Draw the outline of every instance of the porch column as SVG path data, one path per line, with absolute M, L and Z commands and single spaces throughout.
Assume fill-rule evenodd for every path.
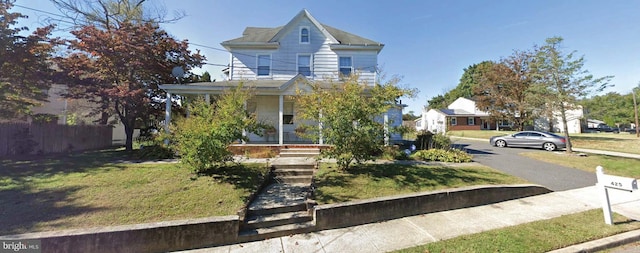
M 318 124 L 319 132 L 319 144 L 322 145 L 323 145 L 323 133 L 322 135 L 323 126 L 322 119 L 323 115 L 322 114 L 322 110 L 320 110 L 319 115 L 319 120 Z
M 243 137 L 241 141 L 242 144 L 246 144 L 246 143 L 245 139 L 247 135 L 246 128 L 243 128 L 242 131 L 242 137 Z M 247 107 L 247 103 L 246 99 L 243 103 L 243 109 L 246 113 Z M 206 99 L 210 98 L 209 97 L 208 93 L 206 96 Z
M 388 117 L 388 113 L 389 112 L 385 113 L 383 117 L 384 125 L 384 145 L 387 146 L 389 145 L 389 136 Z
M 165 115 L 165 131 L 168 135 L 169 131 L 169 125 L 171 118 L 171 93 L 167 91 L 166 96 Z M 169 144 L 169 140 L 165 138 L 164 142 L 167 146 Z
M 283 115 L 284 99 L 283 95 L 279 95 L 279 115 L 278 124 L 279 124 L 278 128 L 279 145 L 283 145 Z

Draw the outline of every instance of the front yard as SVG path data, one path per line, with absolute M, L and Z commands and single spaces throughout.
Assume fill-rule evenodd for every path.
M 267 169 L 264 164 L 245 164 L 226 169 L 211 175 L 197 176 L 177 163 L 146 163 L 117 161 L 127 154 L 120 150 L 107 150 L 62 157 L 53 157 L 30 160 L 4 159 L 0 161 L 0 209 L 0 235 L 78 228 L 131 224 L 235 214 L 246 203 L 248 196 L 258 188 Z M 348 173 L 336 170 L 336 164 L 323 164 L 316 178 L 318 188 L 316 198 L 321 203 L 331 203 L 407 193 L 477 185 L 526 183 L 521 179 L 509 176 L 484 166 L 466 164 L 451 166 L 402 165 L 392 164 L 371 164 L 354 168 Z
M 109 150 L 66 157 L 54 157 L 31 160 L 0 160 L 0 235 L 53 230 L 129 224 L 235 214 L 243 206 L 249 195 L 257 189 L 266 171 L 264 165 L 258 164 L 238 166 L 214 176 L 194 176 L 189 169 L 181 168 L 177 163 L 159 163 L 113 162 L 123 156 L 123 151 Z

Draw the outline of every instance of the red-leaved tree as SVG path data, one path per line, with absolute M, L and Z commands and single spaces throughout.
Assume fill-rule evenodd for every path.
M 21 32 L 26 31 L 27 27 L 16 27 L 18 19 L 27 17 L 19 13 L 9 11 L 13 6 L 13 0 L 0 0 L 0 118 L 7 119 L 16 119 L 31 114 L 31 109 L 47 101 L 47 93 L 42 91 L 50 88 L 53 71 L 50 60 L 59 41 L 50 37 L 53 26 L 38 28 L 30 35 L 26 36 L 21 35 Z
M 192 68 L 201 66 L 205 59 L 199 52 L 192 53 L 188 48 L 188 43 L 184 41 L 177 41 L 156 25 L 151 23 L 135 23 L 125 22 L 116 28 L 102 29 L 92 26 L 86 26 L 71 32 L 77 38 L 69 42 L 72 53 L 60 60 L 60 65 L 70 78 L 68 97 L 87 99 L 99 105 L 93 113 L 101 116 L 101 124 L 113 123 L 108 121 L 109 116 L 116 115 L 118 120 L 124 125 L 126 136 L 126 150 L 132 150 L 134 126 L 137 121 L 142 122 L 163 114 L 166 93 L 158 88 L 159 84 L 175 82 L 175 78 L 171 76 L 171 70 L 178 65 L 188 71 Z

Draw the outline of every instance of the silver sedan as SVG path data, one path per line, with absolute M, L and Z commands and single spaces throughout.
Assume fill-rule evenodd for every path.
M 540 131 L 522 131 L 510 135 L 494 136 L 490 138 L 490 144 L 494 146 L 501 147 L 524 147 L 541 148 L 548 151 L 553 151 L 557 149 L 566 148 L 566 139 L 562 136 L 552 133 Z

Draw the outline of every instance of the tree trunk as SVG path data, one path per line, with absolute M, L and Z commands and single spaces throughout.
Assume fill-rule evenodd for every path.
M 125 145 L 125 150 L 128 151 L 132 151 L 133 149 L 133 137 L 134 127 L 132 123 L 133 122 L 124 121 L 125 120 L 122 121 L 124 126 L 126 138 Z
M 566 117 L 565 106 L 562 104 L 560 104 L 561 117 L 563 124 L 563 128 L 566 141 L 566 152 L 570 154 L 571 153 L 573 152 L 569 134 L 568 131 L 568 126 Z

